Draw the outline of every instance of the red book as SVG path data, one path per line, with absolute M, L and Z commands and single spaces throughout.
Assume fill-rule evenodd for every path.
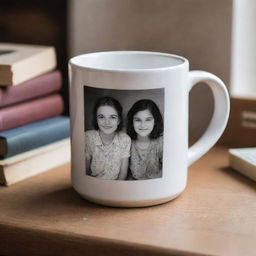
M 59 94 L 54 94 L 52 95 L 33 100 L 3 108 L 0 109 L 0 131 L 5 130 L 40 120 L 59 115 L 63 112 L 64 106 L 62 98 Z
M 62 85 L 62 79 L 60 71 L 56 70 L 29 80 L 20 84 L 18 85 L 20 86 L 6 87 L 0 87 L 0 107 L 2 107 L 14 104 L 31 99 L 40 97 L 51 93 L 60 90 L 60 89 Z

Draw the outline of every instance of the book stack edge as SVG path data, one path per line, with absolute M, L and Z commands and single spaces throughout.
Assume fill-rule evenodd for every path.
M 61 95 L 59 92 L 62 86 L 62 79 L 60 71 L 56 69 L 56 55 L 54 47 L 48 46 L 24 45 L 16 44 L 0 43 L 0 184 L 5 185 L 10 185 L 29 177 L 70 161 L 69 124 L 69 118 L 62 115 L 64 108 L 64 103 Z
M 253 148 L 235 148 L 229 149 L 229 162 L 231 167 L 240 173 L 255 181 L 256 181 L 256 147 L 251 147 Z

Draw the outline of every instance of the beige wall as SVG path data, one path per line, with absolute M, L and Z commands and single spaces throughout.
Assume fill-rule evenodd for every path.
M 69 42 L 70 56 L 88 52 L 106 50 L 145 50 L 167 52 L 181 55 L 189 59 L 191 69 L 198 69 L 210 71 L 220 77 L 227 85 L 229 84 L 231 28 L 232 0 L 70 0 Z M 211 115 L 213 103 L 209 89 L 199 85 L 191 92 L 190 101 L 190 134 L 194 137 L 199 136 L 207 126 Z

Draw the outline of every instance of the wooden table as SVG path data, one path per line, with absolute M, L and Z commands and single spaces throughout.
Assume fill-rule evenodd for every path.
M 256 255 L 256 189 L 254 182 L 231 170 L 228 166 L 227 150 L 217 146 L 190 168 L 188 186 L 181 196 L 169 203 L 154 207 L 131 209 L 110 208 L 96 205 L 83 200 L 70 186 L 70 165 L 53 170 L 7 188 L 0 186 L 0 254 L 7 255 L 90 255 L 112 256 L 145 255 L 149 256 L 166 255 L 236 255 L 249 256 Z

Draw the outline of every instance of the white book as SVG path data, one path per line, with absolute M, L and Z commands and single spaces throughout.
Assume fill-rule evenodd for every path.
M 55 48 L 51 46 L 30 45 L 24 44 L 4 43 L 0 43 L 0 86 L 10 86 L 17 85 L 21 83 L 37 76 L 48 72 L 56 68 L 56 64 L 57 64 Z
M 35 175 L 49 170 L 70 162 L 70 139 L 68 138 L 63 140 L 40 147 L 33 150 L 4 159 L 0 161 L 0 184 L 8 186 L 18 182 L 26 179 Z
M 229 149 L 229 162 L 231 167 L 239 172 L 255 181 L 256 181 L 256 147 L 251 147 L 253 148 L 243 148 Z

